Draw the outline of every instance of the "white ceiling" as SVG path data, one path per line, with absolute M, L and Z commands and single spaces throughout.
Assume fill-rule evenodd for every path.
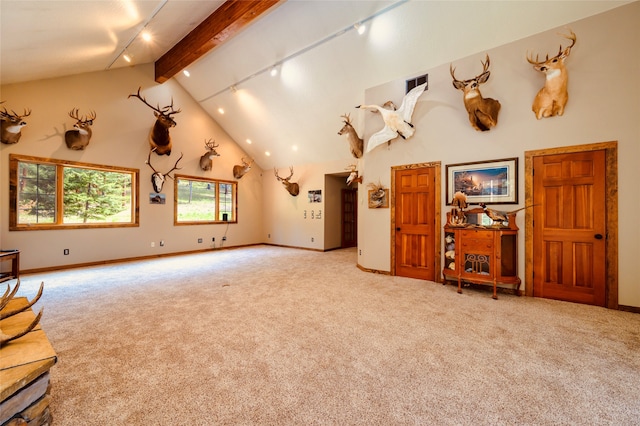
M 188 67 L 191 76 L 178 75 L 174 77 L 263 169 L 345 159 L 345 166 L 352 160 L 346 140 L 336 132 L 342 127 L 340 115 L 350 113 L 359 133 L 364 112 L 353 108 L 364 101 L 365 90 L 392 80 L 412 77 L 437 66 L 543 31 L 617 7 L 630 1 L 443 1 L 289 0 L 275 7 L 238 34 Z M 220 6 L 225 1 L 161 0 L 0 0 L 0 84 L 8 84 L 128 66 L 121 55 L 126 45 L 136 64 L 154 62 Z M 153 43 L 147 44 L 136 37 L 143 28 L 153 35 Z M 353 29 L 353 24 L 366 20 L 367 31 L 361 36 Z M 274 64 L 279 64 L 280 74 L 272 78 L 267 71 Z M 237 85 L 236 93 L 228 90 L 231 85 Z M 226 114 L 220 115 L 217 108 L 224 108 Z

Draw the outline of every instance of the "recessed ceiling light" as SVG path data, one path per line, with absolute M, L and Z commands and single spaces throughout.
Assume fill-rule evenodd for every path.
M 129 63 L 132 61 L 131 56 L 127 54 L 124 54 L 123 57 L 124 60 Z
M 266 156 L 270 156 L 271 155 L 269 151 L 266 151 L 265 154 Z
M 190 73 L 189 71 L 185 69 L 184 71 L 183 69 L 183 73 L 186 77 L 190 77 Z
M 144 31 L 143 33 L 142 31 L 141 37 L 142 37 L 144 41 L 149 42 L 152 40 L 152 37 L 150 33 L 146 31 Z
M 270 75 L 273 77 L 277 75 L 278 74 L 278 70 L 276 66 L 272 67 L 272 68 L 270 72 Z
M 218 111 L 220 114 L 224 114 L 225 112 L 223 108 L 221 106 L 219 109 L 218 107 Z
M 292 148 L 293 151 L 297 151 L 298 150 L 298 146 L 297 145 L 293 145 Z
M 246 141 L 248 144 L 252 144 L 252 143 L 251 139 L 248 139 L 247 137 Z
M 358 33 L 358 34 L 362 35 L 366 30 L 366 26 L 365 25 L 360 23 L 356 23 L 355 25 L 354 23 L 354 27 Z

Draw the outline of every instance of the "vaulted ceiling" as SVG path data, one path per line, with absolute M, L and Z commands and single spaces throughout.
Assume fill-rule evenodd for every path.
M 255 10 L 243 14 L 233 10 L 234 1 L 168 0 L 1 0 L 0 5 L 0 84 L 8 84 L 123 67 L 133 64 L 155 63 L 158 82 L 174 77 L 211 116 L 264 169 L 291 165 L 350 159 L 347 143 L 337 132 L 341 126 L 341 114 L 350 113 L 358 133 L 364 112 L 353 108 L 363 102 L 366 89 L 400 78 L 410 78 L 431 68 L 619 6 L 630 1 L 434 1 L 298 0 L 254 2 Z M 209 42 L 203 35 L 195 41 L 184 38 L 201 25 L 200 30 L 211 31 Z M 175 45 L 181 62 L 167 64 L 166 60 Z M 356 31 L 354 24 L 363 24 L 367 29 L 362 35 Z M 216 18 L 215 25 L 205 26 L 212 13 Z M 144 31 L 152 35 L 151 42 L 142 41 Z M 273 78 L 269 72 L 275 67 L 279 73 Z M 181 72 L 183 66 L 190 72 L 189 78 Z M 133 62 L 124 61 L 125 53 Z

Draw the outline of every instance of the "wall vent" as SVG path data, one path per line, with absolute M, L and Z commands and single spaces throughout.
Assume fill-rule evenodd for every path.
M 406 92 L 404 93 L 407 93 L 414 88 L 425 83 L 427 83 L 425 90 L 428 90 L 428 74 L 424 74 L 415 78 L 406 80 Z

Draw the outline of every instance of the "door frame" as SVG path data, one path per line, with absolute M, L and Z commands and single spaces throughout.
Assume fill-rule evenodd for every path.
M 390 275 L 396 276 L 396 256 L 395 243 L 396 235 L 395 214 L 396 192 L 395 172 L 399 170 L 404 170 L 424 168 L 434 168 L 435 178 L 434 193 L 434 242 L 435 246 L 434 255 L 435 257 L 434 262 L 435 282 L 442 283 L 441 268 L 441 244 L 442 246 L 441 235 L 442 230 L 441 221 L 441 161 L 436 162 L 420 163 L 405 165 L 391 167 L 390 215 L 391 235 L 390 240 L 391 256 Z
M 605 291 L 605 307 L 618 310 L 618 172 L 617 155 L 618 145 L 617 141 L 598 143 L 525 151 L 525 206 L 533 205 L 533 163 L 534 157 L 559 154 L 601 150 L 605 150 L 605 203 L 606 219 L 605 272 L 606 276 Z M 528 209 L 525 212 L 525 295 L 533 298 L 533 212 Z

